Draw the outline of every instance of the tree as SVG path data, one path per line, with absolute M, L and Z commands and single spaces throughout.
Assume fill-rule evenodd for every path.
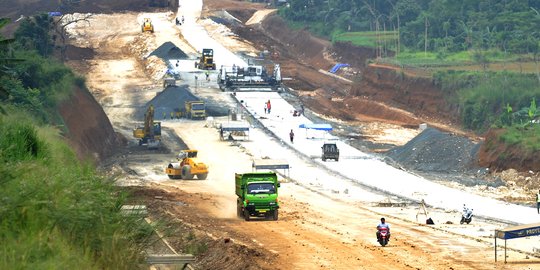
M 67 33 L 66 30 L 69 25 L 83 21 L 90 25 L 89 19 L 95 15 L 91 14 L 63 14 L 60 18 L 54 21 L 54 28 L 55 32 L 59 35 L 61 39 L 59 44 L 62 60 L 66 59 L 65 58 L 65 53 L 68 45 L 66 41 L 67 37 Z
M 50 17 L 46 14 L 42 14 L 31 17 L 26 17 L 16 31 L 14 35 L 17 41 L 24 49 L 29 50 L 36 50 L 41 56 L 46 56 L 51 54 L 53 50 L 53 43 L 51 38 L 49 32 L 51 25 L 51 21 Z
M 12 47 L 12 45 L 15 41 L 15 39 L 4 39 L 0 34 L 0 100 L 4 100 L 8 98 L 9 92 L 8 92 L 10 87 L 5 82 L 14 78 L 16 74 L 15 70 L 13 68 L 13 64 L 22 60 L 14 57 Z M 0 18 L 0 30 L 11 21 L 7 18 Z

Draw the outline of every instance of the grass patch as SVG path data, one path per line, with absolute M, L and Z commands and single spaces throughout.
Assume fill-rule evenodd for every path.
M 540 151 L 540 124 L 533 124 L 525 127 L 521 126 L 516 126 L 507 127 L 500 135 L 498 139 L 508 145 L 515 145 L 520 147 L 526 150 L 531 152 L 535 152 Z
M 71 148 L 62 141 L 57 130 L 38 126 L 26 118 L 24 114 L 10 111 L 8 117 L 0 117 L 0 176 L 0 241 L 3 245 L 0 249 L 0 269 L 54 269 L 60 266 L 66 269 L 138 269 L 142 260 L 142 252 L 146 246 L 146 241 L 153 230 L 138 217 L 122 215 L 119 210 L 126 200 L 127 195 L 114 187 L 111 180 L 99 176 L 91 165 L 80 163 Z
M 427 67 L 436 69 L 439 68 L 450 68 L 454 66 L 459 69 L 463 69 L 464 66 L 480 65 L 475 59 L 475 54 L 478 54 L 479 52 L 472 50 L 467 51 L 449 52 L 418 51 L 402 50 L 396 58 L 385 58 L 380 61 L 395 65 L 414 67 Z M 488 68 L 490 64 L 501 65 L 506 62 L 509 67 L 512 62 L 520 61 L 521 62 L 529 60 L 529 61 L 533 61 L 533 56 L 528 54 L 505 54 L 504 52 L 497 49 L 492 49 L 481 52 L 481 53 L 488 63 Z
M 339 33 L 334 35 L 332 41 L 335 42 L 350 42 L 354 45 L 359 46 L 375 48 L 380 40 L 381 43 L 387 42 L 386 43 L 389 48 L 395 48 L 394 42 L 395 43 L 397 39 L 397 33 L 394 31 L 379 32 L 379 33 L 372 31 L 366 31 L 364 32 L 349 32 Z

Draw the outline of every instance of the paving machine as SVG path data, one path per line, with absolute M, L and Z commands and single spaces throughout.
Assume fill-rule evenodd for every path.
M 272 73 L 270 75 L 264 66 L 258 65 L 250 65 L 246 67 L 228 66 L 221 66 L 218 78 L 218 83 L 222 91 L 228 90 L 229 91 L 247 91 L 251 90 L 260 91 L 264 90 L 271 91 L 276 91 L 280 89 L 282 80 L 280 65 L 275 63 Z
M 139 140 L 139 145 L 146 144 L 149 149 L 156 149 L 160 147 L 161 141 L 161 122 L 154 122 L 154 109 L 153 105 L 150 105 L 147 110 L 144 117 L 145 118 L 144 122 L 144 126 L 135 128 L 133 131 L 133 136 Z
M 195 68 L 196 68 L 204 70 L 214 70 L 216 69 L 216 65 L 213 58 L 214 58 L 214 54 L 213 49 L 203 49 L 202 51 L 202 55 L 199 57 L 197 62 L 195 62 Z
M 196 150 L 182 150 L 179 154 L 177 158 L 177 162 L 171 162 L 164 171 L 170 179 L 184 179 L 189 180 L 194 178 L 194 176 L 197 176 L 197 179 L 202 180 L 206 179 L 209 172 L 208 167 L 205 163 L 201 162 L 197 157 L 198 151 Z
M 152 23 L 150 18 L 144 18 L 143 25 L 142 23 L 141 29 L 143 33 L 146 32 L 154 32 L 154 27 Z

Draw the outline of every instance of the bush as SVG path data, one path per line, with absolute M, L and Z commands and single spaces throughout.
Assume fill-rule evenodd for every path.
M 142 259 L 141 255 L 152 230 L 140 217 L 122 215 L 119 208 L 126 202 L 126 194 L 118 190 L 110 180 L 97 175 L 91 165 L 79 163 L 73 151 L 62 141 L 56 129 L 42 127 L 38 128 L 28 121 L 21 121 L 22 116 L 17 117 L 11 116 L 0 121 L 0 156 L 3 162 L 0 168 L 0 230 L 0 269 L 46 269 L 61 266 L 68 269 L 138 269 Z M 18 114 L 10 111 L 10 115 Z
M 506 112 L 507 105 L 513 108 L 518 108 L 529 107 L 532 99 L 536 97 L 540 97 L 540 90 L 537 79 L 534 75 L 526 74 L 519 74 L 503 72 L 488 72 L 488 73 L 464 71 L 441 71 L 434 74 L 434 82 L 441 87 L 445 92 L 456 93 L 461 111 L 462 124 L 469 129 L 480 131 L 484 130 L 494 124 L 500 124 L 505 121 L 511 119 L 501 119 Z
M 504 132 L 499 136 L 500 141 L 501 141 L 508 145 L 515 145 L 522 148 L 527 151 L 534 153 L 535 152 L 540 151 L 540 136 L 537 135 L 540 134 L 540 124 L 534 124 L 527 126 L 520 126 L 516 125 L 506 128 Z

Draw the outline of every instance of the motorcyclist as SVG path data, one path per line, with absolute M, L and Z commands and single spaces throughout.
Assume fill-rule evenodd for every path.
M 380 236 L 380 232 L 381 228 L 386 228 L 387 230 L 387 240 L 391 239 L 390 238 L 390 229 L 389 224 L 385 222 L 385 218 L 384 217 L 380 219 L 381 223 L 377 225 L 377 229 L 376 236 L 378 240 Z
M 465 215 L 466 220 L 467 219 L 470 219 L 471 218 L 473 213 L 473 209 L 467 209 L 467 211 Z

